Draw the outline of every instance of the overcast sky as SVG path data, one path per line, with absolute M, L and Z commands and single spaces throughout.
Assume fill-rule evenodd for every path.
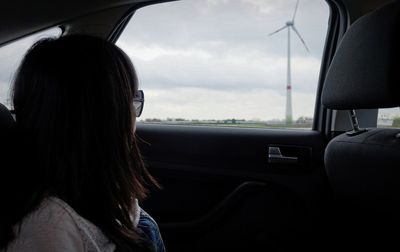
M 131 58 L 138 72 L 141 88 L 145 90 L 146 101 L 142 118 L 225 119 L 229 118 L 246 119 L 284 119 L 285 110 L 287 52 L 287 29 L 270 37 L 267 35 L 281 27 L 292 17 L 297 0 L 183 0 L 181 1 L 154 5 L 138 10 L 129 23 L 117 44 L 125 50 Z M 316 90 L 321 58 L 328 21 L 329 12 L 327 4 L 322 0 L 301 0 L 295 21 L 296 26 L 310 49 L 309 54 L 292 31 L 292 64 L 293 110 L 294 118 L 313 115 Z M 0 102 L 5 102 L 8 96 L 9 83 L 22 55 L 33 42 L 46 35 L 41 33 L 0 49 Z M 52 30 L 44 33 L 53 36 L 59 31 Z
M 143 118 L 156 118 L 219 119 L 233 118 L 244 119 L 283 119 L 285 115 L 287 52 L 287 29 L 269 38 L 268 34 L 284 26 L 287 20 L 291 20 L 297 0 L 184 0 L 146 7 L 136 12 L 117 44 L 125 50 L 133 61 L 139 75 L 141 88 L 145 90 L 146 100 Z M 295 21 L 295 25 L 310 48 L 309 54 L 296 36 L 292 31 L 292 66 L 293 108 L 294 119 L 300 116 L 313 116 L 316 90 L 320 65 L 329 16 L 328 5 L 322 0 L 301 0 Z

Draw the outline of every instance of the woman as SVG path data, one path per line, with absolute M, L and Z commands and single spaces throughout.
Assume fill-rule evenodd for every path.
M 113 43 L 89 36 L 66 36 L 58 39 L 47 39 L 38 42 L 28 51 L 19 68 L 14 82 L 12 99 L 16 120 L 16 134 L 19 139 L 16 149 L 18 155 L 13 159 L 15 168 L 13 174 L 7 174 L 7 180 L 14 184 L 13 190 L 7 190 L 3 197 L 5 203 L 1 210 L 1 217 L 0 251 L 152 251 L 163 250 L 163 245 L 156 223 L 136 204 L 147 195 L 147 186 L 157 186 L 156 182 L 145 168 L 134 136 L 136 117 L 140 115 L 143 105 L 143 93 L 138 90 L 138 81 L 133 67 L 127 55 Z

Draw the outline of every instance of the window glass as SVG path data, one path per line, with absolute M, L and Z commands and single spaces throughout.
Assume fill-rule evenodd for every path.
M 13 42 L 2 47 L 0 47 L 0 102 L 10 108 L 10 88 L 13 76 L 27 50 L 37 41 L 40 39 L 48 37 L 57 37 L 61 35 L 61 28 L 53 28 L 40 32 L 39 32 L 21 39 Z
M 377 123 L 377 127 L 387 127 L 400 128 L 400 109 L 398 108 L 389 108 L 387 109 L 379 109 L 378 114 Z
M 311 128 L 321 60 L 329 15 L 329 9 L 325 1 L 305 0 L 299 1 L 295 19 L 296 0 L 267 1 L 263 0 L 187 0 L 160 4 L 144 7 L 136 12 L 117 43 L 132 59 L 138 73 L 141 87 L 144 91 L 146 100 L 143 113 L 140 119 L 142 123 L 154 123 L 196 125 L 214 125 L 248 127 L 278 127 Z M 288 43 L 290 35 L 290 73 L 288 69 Z M 282 28 L 278 33 L 270 34 Z

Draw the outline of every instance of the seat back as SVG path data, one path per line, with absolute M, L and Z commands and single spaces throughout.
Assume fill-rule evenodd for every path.
M 0 103 L 0 167 L 4 167 L 6 165 L 7 161 L 9 158 L 9 152 L 11 148 L 11 141 L 12 135 L 11 137 L 12 132 L 11 131 L 15 122 L 12 115 L 8 109 L 7 107 Z
M 2 104 L 0 104 L 0 169 L 1 173 L 0 178 L 0 196 L 2 193 L 6 193 L 9 188 L 7 188 L 8 178 L 8 173 L 12 159 L 11 155 L 13 148 L 14 149 L 11 145 L 13 144 L 12 139 L 12 129 L 15 122 L 9 110 Z
M 351 242 L 357 249 L 393 245 L 398 238 L 392 235 L 400 235 L 398 228 L 400 221 L 400 129 L 382 129 L 378 128 L 352 134 L 343 134 L 330 141 L 325 152 L 325 166 L 335 198 L 333 214 L 335 235 L 341 234 L 341 238 L 347 238 L 345 242 Z M 336 52 L 325 80 L 322 97 L 322 102 L 327 108 L 340 110 L 371 109 L 393 107 L 400 107 L 400 52 L 400 1 L 395 1 L 361 18 L 352 25 L 346 33 Z
M 10 112 L 7 107 L 0 103 L 0 133 L 1 135 L 1 131 L 9 129 L 13 126 L 14 122 L 14 120 L 11 113 Z

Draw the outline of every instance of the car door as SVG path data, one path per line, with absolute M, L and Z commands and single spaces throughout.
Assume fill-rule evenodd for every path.
M 320 92 L 325 73 L 344 25 L 339 6 L 330 1 L 317 4 L 313 1 L 280 1 L 271 6 L 249 1 L 232 1 L 221 1 L 175 2 L 145 7 L 135 11 L 117 43 L 130 55 L 139 74 L 142 88 L 149 94 L 144 108 L 154 112 L 143 116 L 137 126 L 137 134 L 147 167 L 161 185 L 161 189 L 151 188 L 150 196 L 140 205 L 158 221 L 167 251 L 286 251 L 302 248 L 316 249 L 323 238 L 322 233 L 331 196 L 323 164 L 329 113 L 320 104 Z M 237 97 L 235 102 L 243 103 L 242 88 L 236 94 L 231 90 L 221 88 L 213 93 L 202 93 L 214 79 L 205 77 L 214 75 L 223 76 L 223 82 L 234 82 L 242 76 L 233 74 L 227 78 L 223 68 L 219 69 L 224 75 L 214 72 L 220 63 L 221 51 L 215 50 L 217 61 L 212 64 L 209 55 L 198 46 L 203 42 L 208 47 L 230 50 L 219 45 L 219 33 L 210 34 L 212 27 L 243 14 L 240 22 L 246 22 L 247 16 L 254 9 L 266 16 L 271 16 L 269 9 L 285 10 L 289 17 L 274 18 L 281 21 L 287 18 L 294 22 L 293 10 L 298 10 L 298 19 L 305 18 L 307 10 L 314 14 L 322 8 L 326 15 L 317 20 L 324 23 L 327 33 L 318 34 L 322 44 L 309 46 L 311 51 L 320 46 L 319 60 L 314 74 L 319 75 L 310 94 L 315 100 L 312 105 L 312 122 L 306 117 L 300 117 L 289 125 L 284 119 L 276 120 L 227 119 L 222 116 L 217 119 L 201 115 L 202 111 L 214 115 L 209 111 L 231 111 L 228 104 L 212 101 L 189 106 L 190 101 L 197 101 L 198 96 L 211 96 L 211 100 L 230 96 Z M 282 33 L 280 38 L 267 37 L 272 30 L 265 29 L 263 36 L 264 43 L 276 39 L 274 43 L 283 45 L 280 53 L 285 62 L 281 67 L 280 74 L 289 74 L 286 64 L 286 38 Z M 297 43 L 292 49 L 302 49 L 309 35 L 303 39 L 296 28 L 291 31 L 292 38 Z M 181 92 L 185 88 L 173 86 L 183 79 L 190 85 L 192 74 L 203 77 Z M 186 108 L 196 110 L 200 119 L 192 118 L 179 117 Z M 203 65 L 197 61 L 195 68 L 184 68 L 193 64 L 187 59 L 194 55 L 204 59 Z M 223 34 L 231 39 L 230 28 L 241 26 L 238 22 L 233 22 Z M 245 42 L 248 35 L 245 28 L 236 37 Z M 301 76 L 300 61 L 293 60 L 292 65 Z M 239 59 L 227 57 L 227 64 Z M 183 43 L 193 36 L 192 45 Z M 210 22 L 202 20 L 207 11 Z M 284 82 L 282 84 L 283 95 L 287 95 Z M 207 41 L 201 41 L 202 36 L 212 38 Z M 172 67 L 158 74 L 157 70 Z M 218 20 L 219 15 L 224 15 L 224 19 Z M 294 85 L 293 96 L 297 96 Z M 190 25 L 190 19 L 197 20 Z M 202 26 L 205 21 L 208 26 Z

